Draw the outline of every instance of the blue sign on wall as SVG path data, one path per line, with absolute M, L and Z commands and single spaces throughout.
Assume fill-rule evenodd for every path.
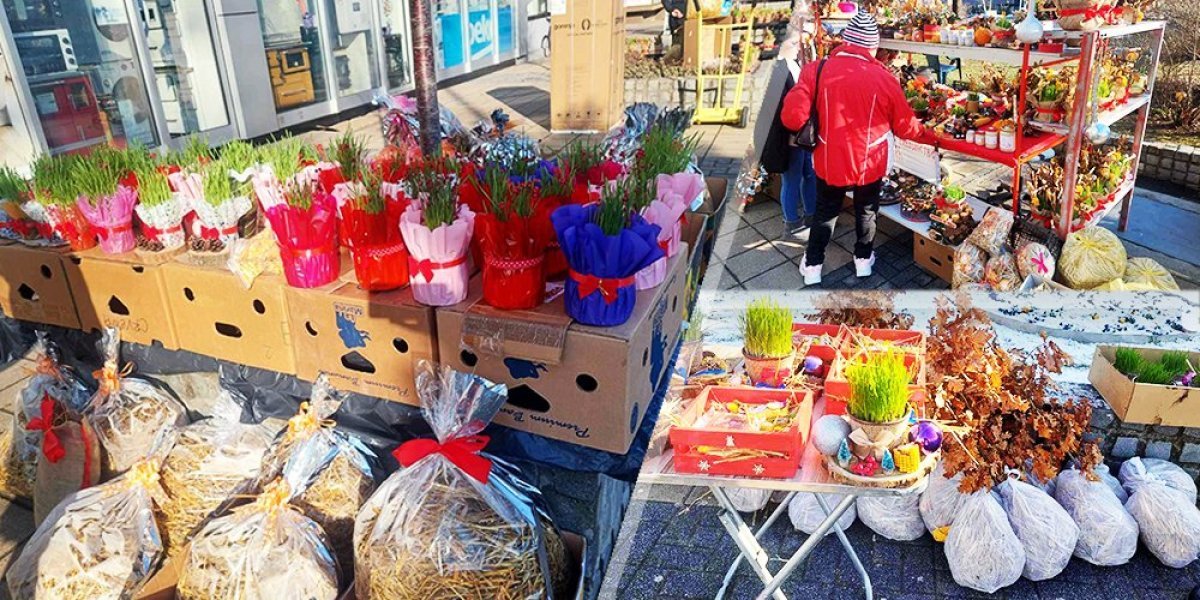
M 490 8 L 485 6 L 482 10 L 473 10 L 468 13 L 468 34 L 471 58 L 478 59 L 492 54 L 495 35 L 495 28 L 492 21 Z
M 442 66 L 447 69 L 463 65 L 465 58 L 463 43 L 463 21 L 460 13 L 439 15 L 439 21 L 441 32 L 441 44 Z
M 511 51 L 514 46 L 514 42 L 513 19 L 514 21 L 513 9 L 511 5 L 505 5 L 498 8 L 497 12 L 499 49 L 501 53 Z

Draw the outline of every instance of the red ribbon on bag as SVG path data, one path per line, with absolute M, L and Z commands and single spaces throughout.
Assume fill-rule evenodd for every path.
M 54 400 L 45 392 L 40 408 L 40 417 L 31 418 L 25 426 L 28 431 L 43 431 L 42 447 L 44 455 L 53 464 L 61 460 L 65 455 L 65 451 L 57 434 L 53 431 L 54 411 Z
M 427 259 L 418 260 L 410 255 L 409 260 L 410 271 L 415 275 L 420 275 L 424 277 L 427 282 L 431 282 L 434 275 L 432 271 L 452 268 L 466 263 L 466 255 L 460 256 L 459 258 L 446 262 L 437 263 Z
M 578 285 L 578 294 L 581 299 L 586 297 L 596 291 L 600 291 L 606 303 L 610 304 L 617 299 L 620 288 L 632 286 L 636 283 L 634 276 L 619 278 L 601 278 L 594 275 L 580 273 L 570 268 L 569 275 Z
M 101 241 L 107 241 L 108 236 L 127 232 L 132 230 L 132 222 L 111 227 L 99 226 L 95 226 L 96 234 Z
M 470 476 L 482 483 L 488 483 L 492 462 L 479 454 L 487 445 L 491 438 L 485 435 L 475 435 L 453 439 L 443 444 L 433 439 L 424 438 L 407 441 L 393 451 L 393 456 L 403 467 L 409 467 L 427 456 L 437 453 L 442 455 Z

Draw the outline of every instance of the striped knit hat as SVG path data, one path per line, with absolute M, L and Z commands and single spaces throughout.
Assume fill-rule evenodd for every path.
M 842 32 L 842 37 L 845 43 L 851 44 L 873 50 L 877 49 L 880 43 L 880 32 L 875 18 L 868 13 L 859 11 L 852 19 Z

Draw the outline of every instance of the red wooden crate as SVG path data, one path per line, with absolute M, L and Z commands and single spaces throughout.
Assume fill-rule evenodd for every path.
M 811 392 L 806 391 L 726 386 L 711 386 L 704 389 L 680 417 L 680 425 L 673 426 L 669 435 L 675 454 L 675 471 L 685 473 L 780 478 L 792 478 L 798 469 L 811 422 L 813 401 Z M 782 402 L 799 401 L 797 413 L 791 428 L 781 432 L 750 432 L 718 428 L 696 428 L 691 426 L 700 418 L 712 403 L 726 403 L 735 401 L 746 404 L 764 404 L 776 401 Z M 783 457 L 762 457 L 724 461 L 696 450 L 700 446 L 748 449 L 784 453 Z
M 846 403 L 850 393 L 850 385 L 842 372 L 848 360 L 845 356 L 839 356 L 825 381 L 824 390 L 826 402 L 825 407 L 825 414 L 841 415 L 846 413 Z M 909 401 L 918 416 L 922 416 L 926 397 L 925 382 L 926 384 L 924 356 L 913 354 L 905 354 L 905 365 L 911 369 L 916 365 L 916 373 L 913 384 L 909 386 L 910 397 Z
M 867 328 L 849 328 L 847 334 L 842 336 L 840 351 L 843 355 L 848 355 L 853 353 L 856 343 L 855 339 L 856 335 L 884 342 L 891 342 L 899 350 L 907 352 L 910 348 L 916 354 L 924 355 L 926 348 L 926 336 L 923 332 L 910 330 L 875 329 Z
M 830 336 L 832 338 L 831 344 L 814 343 L 810 345 L 805 356 L 797 356 L 797 361 L 802 364 L 796 368 L 801 372 L 803 360 L 808 356 L 815 356 L 823 360 L 825 368 L 821 378 L 827 373 L 837 356 L 845 328 L 843 326 L 818 324 L 797 323 L 793 324 L 793 335 L 794 345 L 798 350 L 802 346 L 802 338 L 809 337 Z

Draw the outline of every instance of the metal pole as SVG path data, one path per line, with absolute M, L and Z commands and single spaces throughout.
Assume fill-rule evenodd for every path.
M 789 492 L 786 497 L 769 516 L 754 535 L 756 540 L 761 538 L 782 514 L 787 512 L 789 504 L 795 496 L 797 492 Z M 745 555 L 739 554 L 728 570 L 723 580 L 723 584 L 716 596 L 716 600 L 722 600 L 724 597 Z
M 841 526 L 835 523 L 834 528 L 835 533 L 849 557 L 856 571 L 859 575 L 862 581 L 866 600 L 873 600 L 873 586 L 869 575 L 852 545 Z M 814 494 L 815 498 L 826 515 L 830 515 L 830 509 L 826 501 L 821 494 Z
M 1158 29 L 1154 31 L 1151 56 L 1151 67 L 1146 88 L 1146 103 L 1138 109 L 1132 151 L 1133 161 L 1131 169 L 1131 183 L 1130 188 L 1121 201 L 1122 205 L 1118 226 L 1118 230 L 1123 232 L 1127 229 L 1141 155 L 1144 138 L 1156 76 L 1159 66 L 1159 61 L 1165 30 L 1165 25 L 1161 25 Z
M 854 503 L 857 497 L 853 494 L 848 494 L 832 511 L 814 532 L 810 535 L 796 552 L 774 576 L 758 596 L 756 600 L 767 600 L 782 584 L 791 574 L 812 552 L 821 541 L 829 530 L 836 525 L 837 521 Z
M 757 541 L 757 537 L 745 523 L 721 486 L 713 485 L 709 488 L 720 505 L 723 511 L 719 519 L 738 547 L 742 556 L 746 558 L 751 567 L 763 582 L 772 581 L 772 576 L 767 567 L 769 556 Z M 780 591 L 777 584 L 771 592 L 760 596 L 761 600 L 772 598 L 776 600 L 787 600 L 786 596 Z
M 436 156 L 440 154 L 441 138 L 437 85 L 435 69 L 433 36 L 429 0 L 410 0 L 410 9 L 412 20 L 412 41 L 415 93 L 420 130 L 419 135 L 422 152 L 427 156 Z
M 1081 52 L 1071 119 L 1068 125 L 1064 171 L 1063 191 L 1060 200 L 1060 214 L 1056 229 L 1060 238 L 1064 239 L 1071 233 L 1075 200 L 1075 188 L 1078 175 L 1078 165 L 1084 137 L 1084 131 L 1089 122 L 1093 91 L 1095 84 L 1094 79 L 1097 74 L 1094 64 L 1097 50 L 1098 36 L 1096 32 L 1085 32 L 1082 37 Z

